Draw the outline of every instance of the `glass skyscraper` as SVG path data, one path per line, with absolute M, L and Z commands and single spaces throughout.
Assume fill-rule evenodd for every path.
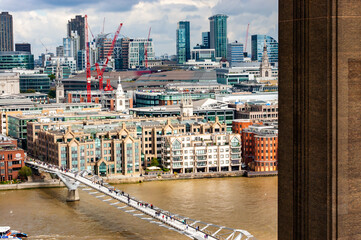
M 266 39 L 267 51 L 270 63 L 274 63 L 278 62 L 278 42 L 273 38 L 269 36 L 265 35 L 252 35 L 251 37 L 252 57 L 252 61 L 256 61 L 261 62 L 262 60 L 263 51 L 264 45 Z
M 216 57 L 221 57 L 226 58 L 227 56 L 227 21 L 228 15 L 218 14 L 213 16 L 209 17 L 210 23 L 210 47 L 211 49 L 215 49 L 216 55 Z
M 176 44 L 177 50 L 177 62 L 180 64 L 186 63 L 185 62 L 190 59 L 190 22 L 188 21 L 181 21 L 179 22 L 178 23 L 178 27 L 176 32 L 177 36 L 177 40 Z
M 244 60 L 243 47 L 244 49 L 243 44 L 240 43 L 236 41 L 232 43 L 230 43 L 228 44 L 227 49 L 227 59 L 229 62 L 231 67 L 239 66 L 241 62 L 245 61 Z

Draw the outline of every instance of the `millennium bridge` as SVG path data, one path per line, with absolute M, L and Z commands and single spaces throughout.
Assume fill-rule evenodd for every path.
M 256 240 L 247 230 L 235 229 L 204 222 L 175 214 L 146 203 L 133 197 L 128 194 L 114 188 L 108 184 L 103 182 L 102 178 L 96 175 L 93 175 L 87 170 L 77 172 L 60 169 L 58 166 L 53 166 L 49 164 L 37 161 L 25 161 L 26 165 L 32 168 L 57 175 L 68 189 L 67 201 L 75 201 L 79 200 L 79 196 L 78 189 L 85 191 L 97 198 L 120 210 L 146 221 L 179 233 L 193 239 L 199 240 L 203 239 L 218 240 Z

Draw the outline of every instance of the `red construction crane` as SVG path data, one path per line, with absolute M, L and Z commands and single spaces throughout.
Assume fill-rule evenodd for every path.
M 121 28 L 123 24 L 121 22 L 116 32 L 114 37 L 110 48 L 107 54 L 107 57 L 105 62 L 102 67 L 102 69 L 99 68 L 99 64 L 97 63 L 95 64 L 97 71 L 99 82 L 99 90 L 103 90 L 103 75 L 106 67 L 110 59 L 114 49 L 115 43 L 119 35 Z
M 150 38 L 151 28 L 150 26 L 149 31 L 146 45 L 145 46 L 145 67 L 148 68 L 148 57 L 147 50 Z
M 91 102 L 91 70 L 90 63 L 89 50 L 88 33 L 88 28 L 87 15 L 85 15 L 85 33 L 86 51 L 86 74 L 87 92 L 87 102 Z
M 107 83 L 104 89 L 104 91 L 113 91 L 114 90 L 110 83 L 110 79 L 107 79 Z
M 246 35 L 245 46 L 244 52 L 247 52 L 247 45 L 248 39 L 249 27 L 249 23 L 248 23 Z

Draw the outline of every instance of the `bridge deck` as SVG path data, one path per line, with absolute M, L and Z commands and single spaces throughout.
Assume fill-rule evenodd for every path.
M 161 209 L 154 207 L 150 204 L 146 204 L 131 197 L 127 194 L 121 191 L 107 187 L 92 180 L 81 176 L 82 174 L 63 171 L 53 166 L 37 162 L 27 161 L 26 163 L 34 167 L 41 168 L 44 170 L 72 179 L 88 187 L 83 189 L 89 193 L 98 198 L 111 197 L 110 199 L 105 199 L 102 201 L 107 202 L 117 208 L 129 213 L 136 211 L 141 212 L 132 214 L 139 217 L 144 220 L 149 220 L 154 219 L 156 224 L 160 226 L 168 226 L 167 229 L 174 230 L 191 238 L 196 239 L 208 239 L 212 240 L 221 239 L 234 240 L 249 239 L 247 240 L 255 239 L 251 234 L 244 230 L 227 228 L 197 221 L 191 221 L 188 219 L 175 214 L 170 213 Z M 207 231 L 209 227 L 216 227 L 215 231 Z M 119 202 L 126 205 L 124 206 L 116 206 Z M 151 218 L 142 217 L 144 214 L 150 216 Z M 133 210 L 125 209 L 128 207 L 135 209 Z M 220 233 L 226 229 L 227 233 Z M 118 202 L 110 202 L 113 200 L 117 200 Z M 95 190 L 98 192 L 88 192 Z M 96 195 L 97 193 L 101 193 L 101 195 Z M 196 225 L 198 225 L 198 230 L 196 226 Z

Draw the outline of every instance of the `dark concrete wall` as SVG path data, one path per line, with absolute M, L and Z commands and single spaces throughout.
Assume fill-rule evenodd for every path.
M 279 239 L 361 239 L 361 0 L 279 0 L 279 93 L 279 217 Z

